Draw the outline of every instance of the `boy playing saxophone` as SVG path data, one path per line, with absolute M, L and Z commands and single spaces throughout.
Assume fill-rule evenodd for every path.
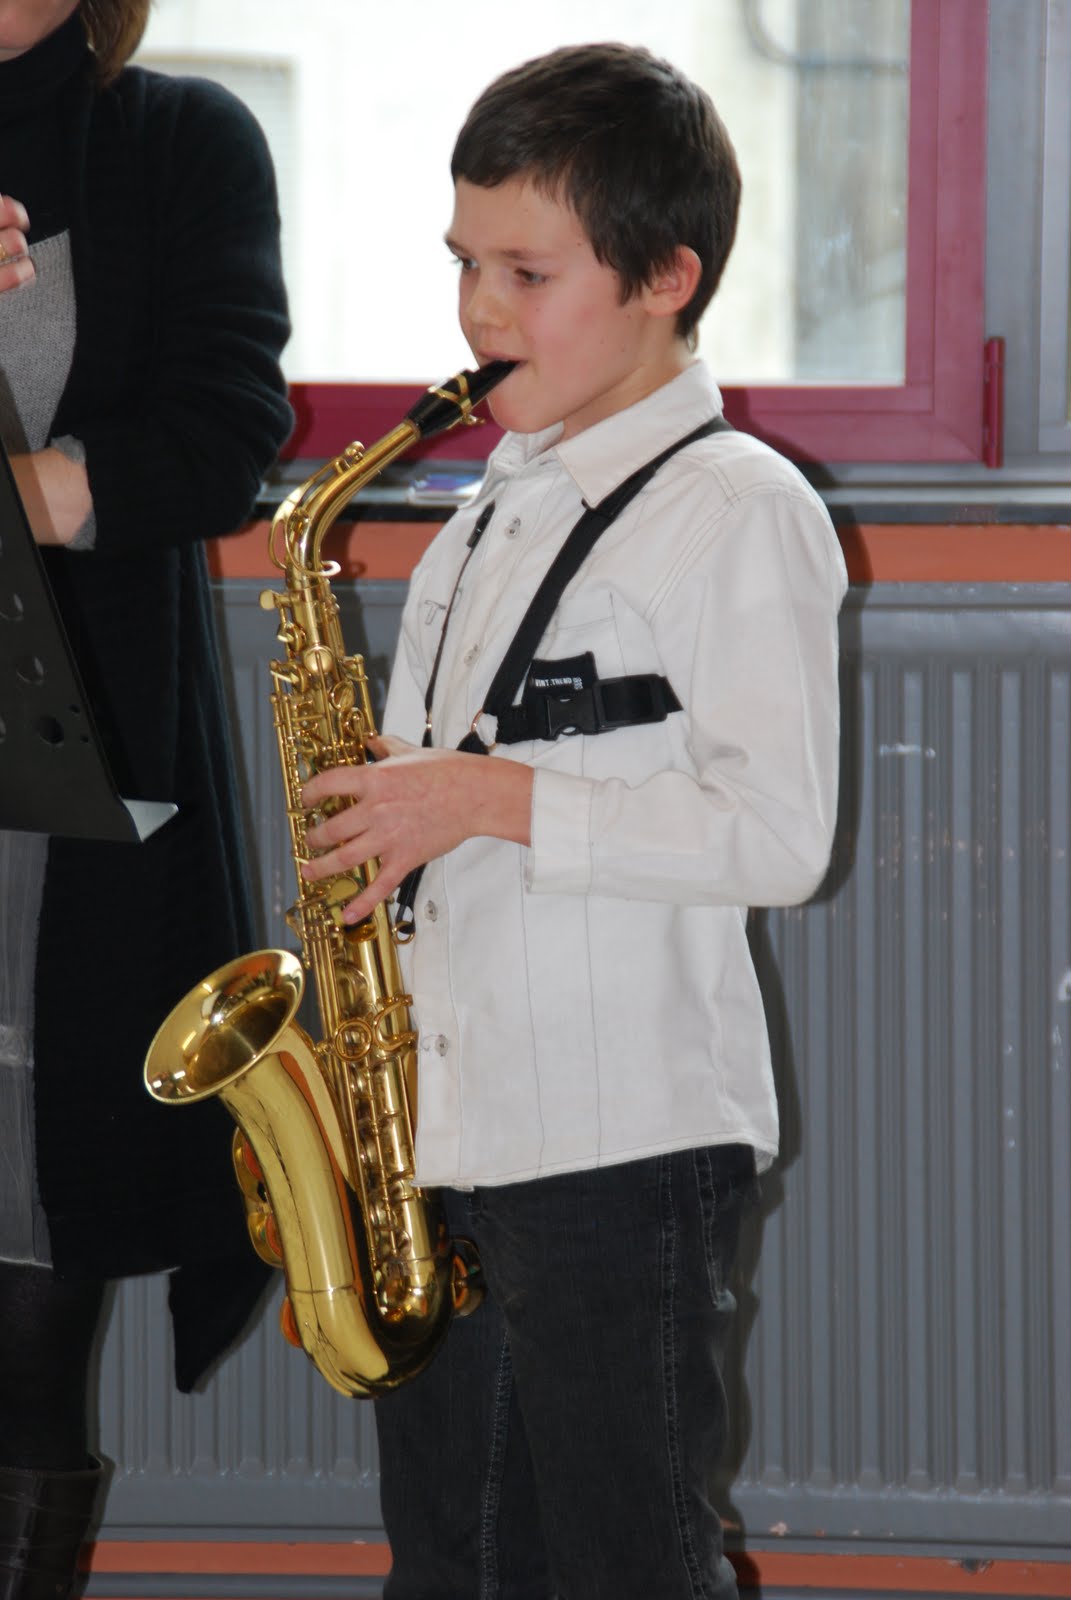
M 384 1518 L 395 1561 L 386 1596 L 581 1600 L 729 1600 L 738 1593 L 711 1495 L 728 1428 L 719 1359 L 733 1302 L 729 1284 L 742 1214 L 777 1150 L 777 1111 L 762 1003 L 746 940 L 746 908 L 804 901 L 825 873 L 834 832 L 838 761 L 837 615 L 847 579 L 826 510 L 796 470 L 762 443 L 723 427 L 719 391 L 691 347 L 734 240 L 740 183 L 731 141 L 704 92 L 644 50 L 608 45 L 562 49 L 503 75 L 475 102 L 452 153 L 456 203 L 446 242 L 458 263 L 460 323 L 477 362 L 516 362 L 489 402 L 504 429 L 476 500 L 448 522 L 414 572 L 375 764 L 320 774 L 304 790 L 310 808 L 336 793 L 358 801 L 310 831 L 312 881 L 378 857 L 380 873 L 345 913 L 358 921 L 423 861 L 407 968 L 421 1034 L 417 1179 L 443 1189 L 451 1231 L 476 1241 L 488 1285 L 487 1304 L 453 1329 L 429 1371 L 377 1404 Z M 569 532 L 594 505 L 605 513 L 524 660 L 517 690 L 504 705 L 487 698 L 534 595 Z M 641 464 L 662 461 L 611 517 L 606 500 Z

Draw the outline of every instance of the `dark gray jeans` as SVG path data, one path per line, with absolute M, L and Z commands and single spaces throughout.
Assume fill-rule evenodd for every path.
M 738 1600 L 734 1574 L 723 1554 L 721 1525 L 712 1504 L 712 1482 L 727 1439 L 726 1403 L 720 1364 L 727 1324 L 736 1305 L 728 1287 L 743 1211 L 757 1190 L 751 1149 L 731 1146 L 690 1150 L 596 1170 L 445 1196 L 451 1232 L 476 1241 L 489 1287 L 484 1305 L 454 1326 L 428 1371 L 376 1405 L 382 1476 L 382 1510 L 394 1560 L 384 1600 Z

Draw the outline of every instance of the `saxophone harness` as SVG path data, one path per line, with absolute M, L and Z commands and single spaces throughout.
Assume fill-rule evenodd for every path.
M 565 589 L 604 532 L 669 459 L 687 445 L 715 433 L 733 430 L 723 415 L 710 418 L 639 468 L 594 506 L 585 508 L 546 572 L 491 683 L 480 712 L 457 750 L 486 755 L 491 749 L 475 731 L 475 723 L 485 715 L 497 718 L 497 743 L 505 744 L 579 734 L 591 735 L 661 721 L 682 707 L 666 677 L 656 674 L 637 674 L 599 680 L 592 652 L 563 660 L 539 661 L 532 656 L 551 619 Z M 494 513 L 494 501 L 484 508 L 469 537 L 468 550 L 446 612 L 425 696 L 426 723 L 423 744 L 430 747 L 432 702 L 447 629 L 464 570 Z M 412 928 L 412 910 L 423 867 L 410 871 L 397 890 L 397 928 Z M 519 686 L 527 678 L 520 703 L 514 704 Z

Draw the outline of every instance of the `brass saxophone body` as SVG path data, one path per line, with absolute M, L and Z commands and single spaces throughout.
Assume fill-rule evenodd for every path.
M 235 1119 L 234 1162 L 254 1249 L 287 1276 L 282 1329 L 337 1391 L 352 1397 L 387 1393 L 422 1370 L 437 1350 L 453 1315 L 470 1312 L 481 1298 L 478 1260 L 469 1241 L 449 1239 L 438 1196 L 415 1183 L 416 1036 L 398 961 L 398 937 L 385 902 L 356 927 L 341 923 L 341 907 L 376 875 L 375 860 L 319 884 L 306 884 L 299 871 L 309 855 L 301 787 L 316 772 L 364 762 L 375 726 L 363 660 L 346 653 L 331 581 L 339 568 L 321 559 L 322 538 L 354 494 L 419 439 L 472 419 L 471 410 L 511 368 L 499 361 L 428 391 L 395 429 L 367 449 L 356 442 L 299 487 L 281 505 L 272 522 L 269 548 L 286 586 L 261 595 L 261 605 L 277 614 L 283 657 L 271 663 L 273 711 L 299 895 L 286 920 L 300 942 L 300 959 L 285 950 L 257 950 L 212 973 L 174 1008 L 151 1044 L 143 1071 L 148 1092 L 167 1105 L 219 1096 Z M 322 1031 L 317 1043 L 297 1021 L 306 970 L 313 975 Z

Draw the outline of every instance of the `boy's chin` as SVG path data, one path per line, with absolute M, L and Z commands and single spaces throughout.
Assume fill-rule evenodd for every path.
M 491 416 L 495 423 L 505 431 L 514 432 L 522 432 L 531 431 L 524 425 L 524 408 L 510 402 L 507 397 L 501 396 L 495 391 L 488 397 L 487 404 Z

